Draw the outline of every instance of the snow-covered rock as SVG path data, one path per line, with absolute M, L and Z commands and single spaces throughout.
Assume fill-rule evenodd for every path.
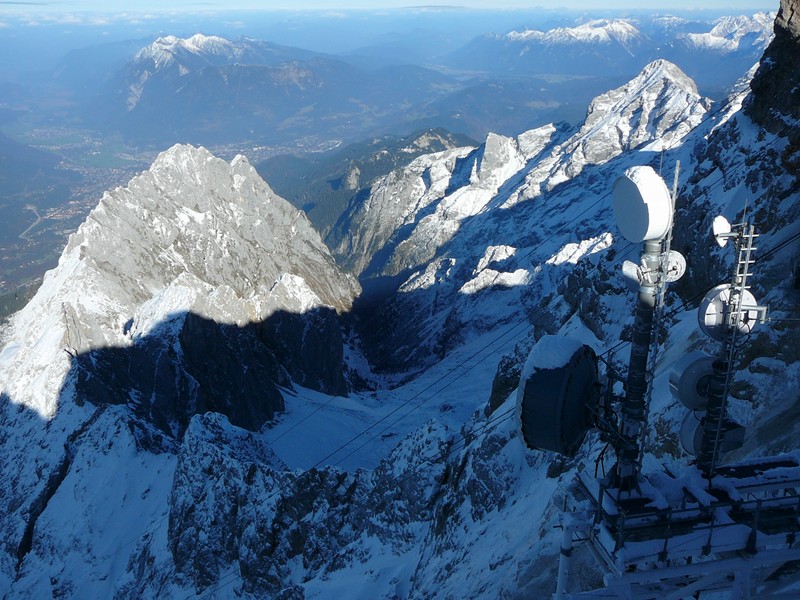
M 315 306 L 347 311 L 358 291 L 358 283 L 339 272 L 323 241 L 302 213 L 274 194 L 242 156 L 229 164 L 201 149 L 178 145 L 160 155 L 151 168 L 133 179 L 127 187 L 107 192 L 96 208 L 69 241 L 56 268 L 48 274 L 36 297 L 11 321 L 10 341 L 0 355 L 0 383 L 13 401 L 36 411 L 44 418 L 52 418 L 58 407 L 58 395 L 73 356 L 108 347 L 129 347 L 167 321 L 180 330 L 181 316 L 191 312 L 210 321 L 242 327 L 249 323 L 264 322 L 278 310 L 301 312 Z
M 751 46 L 765 47 L 772 38 L 772 27 L 776 14 L 760 12 L 752 16 L 723 17 L 715 21 L 713 28 L 709 32 L 699 33 L 688 33 L 678 38 L 689 47 L 706 52 L 712 52 L 722 54 L 728 54 L 740 50 L 744 44 Z
M 340 272 L 320 237 L 302 213 L 274 194 L 242 156 L 228 164 L 201 148 L 176 146 L 158 156 L 151 169 L 134 178 L 127 187 L 109 191 L 68 243 L 55 270 L 50 271 L 31 303 L 13 317 L 3 334 L 6 344 L 0 356 L 1 421 L 4 452 L 9 459 L 0 471 L 2 503 L 9 508 L 1 523 L 8 553 L 1 555 L 3 591 L 8 589 L 10 575 L 28 554 L 40 556 L 63 542 L 50 540 L 48 533 L 31 542 L 35 525 L 59 518 L 62 501 L 49 502 L 74 484 L 76 497 L 93 496 L 90 505 L 78 504 L 76 527 L 92 538 L 111 516 L 103 516 L 105 500 L 91 489 L 110 484 L 108 504 L 116 506 L 130 476 L 130 491 L 144 500 L 131 511 L 164 511 L 163 481 L 156 495 L 148 495 L 148 480 L 133 471 L 175 465 L 171 459 L 148 459 L 148 453 L 174 452 L 174 439 L 182 436 L 193 414 L 213 410 L 240 426 L 255 430 L 285 406 L 278 386 L 292 386 L 289 373 L 304 384 L 335 393 L 344 392 L 341 330 L 335 313 L 348 311 L 359 288 L 354 279 Z M 118 461 L 122 484 L 82 480 L 79 471 L 88 468 L 96 447 L 109 461 Z M 24 569 L 18 572 L 23 588 L 38 596 L 40 582 L 29 588 Z M 105 550 L 97 547 L 86 560 L 102 562 Z M 109 596 L 87 582 L 88 596 Z M 132 530 L 143 531 L 153 512 Z M 112 434 L 109 418 L 126 436 Z M 63 592 L 83 595 L 76 587 Z M 32 446 L 40 449 L 26 460 Z
M 153 43 L 139 51 L 133 59 L 137 62 L 145 62 L 150 61 L 157 70 L 174 65 L 187 55 L 193 55 L 197 57 L 219 57 L 226 61 L 232 61 L 242 54 L 242 49 L 229 40 L 216 36 L 208 36 L 198 33 L 186 39 L 182 39 L 172 35 L 157 38 Z
M 667 14 L 643 14 L 623 19 L 593 19 L 577 18 L 574 25 L 557 27 L 547 30 L 526 29 L 510 32 L 503 35 L 491 34 L 476 38 L 450 57 L 450 64 L 459 68 L 523 74 L 541 74 L 544 78 L 553 74 L 587 77 L 608 76 L 631 77 L 656 58 L 663 58 L 676 64 L 694 79 L 704 94 L 719 98 L 725 97 L 729 87 L 756 62 L 771 38 L 771 27 L 775 13 L 759 13 L 708 20 L 700 16 L 688 19 Z
M 148 87 L 159 86 L 161 82 L 183 78 L 190 74 L 200 72 L 203 68 L 247 64 L 269 65 L 283 61 L 309 56 L 313 53 L 246 38 L 231 40 L 217 36 L 209 36 L 199 33 L 187 38 L 181 38 L 171 35 L 160 37 L 136 53 L 127 67 L 123 84 L 126 92 L 126 107 L 129 112 L 137 108 L 143 95 Z
M 573 166 L 582 160 L 590 165 L 604 162 L 627 150 L 653 144 L 652 150 L 659 151 L 681 142 L 683 137 L 703 119 L 709 105 L 699 94 L 696 85 L 675 65 L 664 60 L 657 60 L 644 68 L 640 75 L 627 84 L 598 97 L 590 104 L 586 118 L 578 134 L 580 143 L 575 147 L 572 162 Z

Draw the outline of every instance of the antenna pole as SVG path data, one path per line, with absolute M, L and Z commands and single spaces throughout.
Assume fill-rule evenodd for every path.
M 615 470 L 616 487 L 622 490 L 629 490 L 635 488 L 641 461 L 639 438 L 643 433 L 646 410 L 646 395 L 648 388 L 647 367 L 656 307 L 657 289 L 661 273 L 660 265 L 662 250 L 660 240 L 646 240 L 644 244 L 642 256 L 642 274 L 635 312 L 635 319 L 631 343 L 631 350 L 625 398 L 621 408 L 621 438 L 618 442 L 617 453 L 618 458 Z

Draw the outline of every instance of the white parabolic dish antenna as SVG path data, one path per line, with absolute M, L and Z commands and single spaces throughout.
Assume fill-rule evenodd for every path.
M 716 241 L 720 247 L 724 247 L 727 243 L 727 238 L 732 229 L 730 224 L 724 216 L 720 215 L 713 220 L 712 227 L 712 231 Z
M 661 177 L 649 166 L 630 167 L 615 183 L 613 190 L 613 208 L 617 224 L 623 236 L 628 240 L 635 243 L 651 240 L 659 240 L 664 238 L 671 227 L 673 208 L 669 190 Z
M 698 323 L 702 331 L 711 338 L 721 342 L 734 327 L 733 318 L 729 326 L 726 322 L 726 311 L 734 300 L 733 296 L 734 291 L 729 283 L 718 285 L 707 293 L 698 309 Z M 751 309 L 743 309 L 737 316 L 735 326 L 740 334 L 749 335 L 758 322 L 759 316 L 758 311 Z M 753 295 L 746 289 L 741 291 L 741 304 L 750 307 L 755 307 L 757 303 Z
M 666 258 L 666 271 L 665 275 L 667 283 L 672 283 L 679 280 L 685 273 L 687 268 L 686 261 L 682 254 L 674 250 L 670 250 Z

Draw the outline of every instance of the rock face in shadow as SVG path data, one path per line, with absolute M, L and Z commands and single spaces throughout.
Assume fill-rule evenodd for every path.
M 255 432 L 286 407 L 278 387 L 292 387 L 293 380 L 302 385 L 332 394 L 347 394 L 347 386 L 344 378 L 342 342 L 338 317 L 332 309 L 318 308 L 303 314 L 279 311 L 263 322 L 240 326 L 216 322 L 192 313 L 178 315 L 156 327 L 146 336 L 136 339 L 131 346 L 96 349 L 76 356 L 73 365 L 78 399 L 101 406 L 105 404 L 129 404 L 136 414 L 170 435 L 180 438 L 193 415 L 213 411 L 227 416 L 232 424 Z
M 341 331 L 338 317 L 334 310 L 321 307 L 301 314 L 284 311 L 279 311 L 255 327 L 258 337 L 272 353 L 298 384 L 333 395 L 346 395 L 348 390 L 343 371 L 344 357 Z
M 148 336 L 136 341 L 131 347 L 98 349 L 75 357 L 77 398 L 96 404 L 130 404 L 137 415 L 169 434 L 180 438 L 193 415 L 213 411 L 226 415 L 234 425 L 256 431 L 277 412 L 284 409 L 283 399 L 277 386 L 291 386 L 289 375 L 270 351 L 258 338 L 253 327 L 241 328 L 235 325 L 221 324 L 190 313 L 164 324 Z
M 781 0 L 780 7 L 774 26 L 775 37 L 766 50 L 756 73 L 751 83 L 752 95 L 746 110 L 747 114 L 757 123 L 774 133 L 784 131 L 790 123 L 789 118 L 796 122 L 800 117 L 800 0 Z

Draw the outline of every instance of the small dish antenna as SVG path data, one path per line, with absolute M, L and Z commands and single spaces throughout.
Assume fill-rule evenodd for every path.
M 686 273 L 686 261 L 682 254 L 674 250 L 670 250 L 665 259 L 666 266 L 665 275 L 666 282 L 671 283 L 679 280 Z
M 682 421 L 679 435 L 681 445 L 686 453 L 695 456 L 701 455 L 703 436 L 703 426 L 706 415 L 706 411 L 688 412 Z M 743 447 L 746 428 L 727 418 L 723 420 L 722 427 L 723 434 L 720 443 L 720 452 L 727 453 Z
M 701 449 L 703 433 L 702 424 L 706 412 L 688 412 L 685 416 L 681 424 L 679 436 L 682 447 L 687 454 L 694 456 L 699 455 Z
M 762 318 L 755 297 L 746 289 L 741 290 L 740 309 L 735 317 L 729 314 L 729 306 L 734 304 L 734 294 L 739 293 L 739 290 L 732 288 L 731 284 L 725 283 L 715 287 L 706 294 L 698 310 L 698 323 L 703 332 L 714 340 L 723 341 L 732 329 L 737 329 L 740 334 L 748 335 Z M 730 319 L 729 324 L 725 319 Z
M 723 247 L 727 244 L 728 238 L 737 236 L 731 233 L 732 229 L 731 225 L 727 219 L 721 215 L 716 216 L 714 219 L 712 225 L 712 231 L 718 246 Z
M 630 291 L 637 291 L 643 281 L 640 266 L 632 261 L 624 260 L 622 267 L 622 273 L 626 284 Z
M 673 209 L 671 195 L 663 179 L 649 166 L 635 166 L 626 170 L 624 175 L 615 182 L 613 190 L 613 209 L 619 230 L 626 239 L 635 243 L 663 239 L 671 228 Z

